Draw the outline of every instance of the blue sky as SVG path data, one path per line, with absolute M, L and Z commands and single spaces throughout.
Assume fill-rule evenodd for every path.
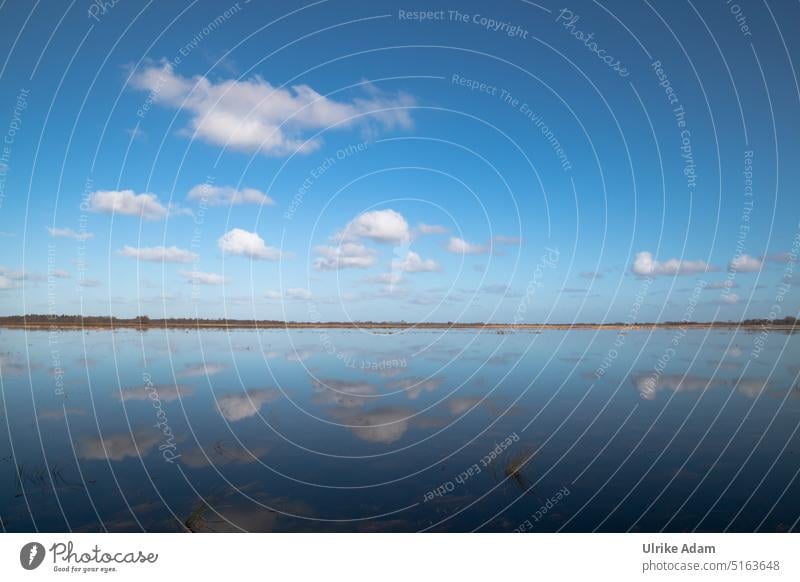
M 800 17 L 798 5 L 659 2 L 484 3 L 346 2 L 331 0 L 313 3 L 206 2 L 170 3 L 7 2 L 0 9 L 0 128 L 4 149 L 0 150 L 0 312 L 268 318 L 303 320 L 509 321 L 530 322 L 720 319 L 797 315 L 797 276 L 791 280 L 800 222 L 798 139 L 797 41 L 779 27 Z

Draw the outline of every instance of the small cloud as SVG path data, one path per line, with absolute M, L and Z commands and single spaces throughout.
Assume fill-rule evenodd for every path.
M 717 269 L 701 260 L 685 260 L 673 258 L 663 262 L 654 259 L 652 254 L 647 251 L 643 251 L 636 254 L 635 259 L 631 268 L 632 273 L 638 276 L 663 276 L 690 275 L 695 273 L 713 271 Z
M 24 373 L 29 373 L 33 366 L 28 366 L 28 360 L 24 359 L 19 356 L 8 353 L 0 353 L 0 370 L 4 374 L 18 376 Z
M 398 272 L 389 272 L 387 273 L 381 273 L 374 277 L 367 278 L 365 282 L 371 283 L 394 286 L 400 284 L 405 280 L 402 274 Z
M 82 277 L 76 281 L 76 285 L 81 288 L 94 288 L 102 286 L 102 282 L 96 279 Z
M 720 295 L 720 302 L 724 304 L 730 304 L 728 305 L 737 304 L 740 302 L 740 298 L 738 294 L 734 293 L 729 293 Z
M 125 133 L 135 140 L 146 140 L 147 135 L 146 132 L 137 126 L 137 127 L 125 129 Z
M 61 279 L 66 279 L 70 278 L 70 274 L 66 271 L 61 269 L 55 269 L 48 272 L 48 276 Z
M 40 281 L 44 278 L 37 274 L 22 270 L 16 271 L 0 266 L 0 290 L 5 289 L 15 289 L 20 287 L 22 281 Z
M 277 400 L 280 396 L 280 392 L 273 389 L 259 389 L 246 391 L 244 394 L 226 395 L 216 400 L 216 407 L 219 413 L 229 422 L 233 422 L 245 419 L 256 415 L 264 404 Z
M 361 244 L 357 243 L 344 243 L 336 247 L 330 246 L 319 246 L 314 249 L 319 256 L 314 260 L 314 266 L 317 270 L 324 271 L 329 271 L 350 268 L 368 268 L 374 266 L 377 261 L 377 253 Z
M 424 392 L 432 392 L 439 388 L 444 383 L 444 378 L 427 378 L 414 377 L 410 378 L 405 378 L 391 382 L 386 386 L 390 389 L 394 390 L 398 389 L 404 391 L 408 399 L 416 399 Z
M 294 350 L 283 354 L 287 362 L 297 362 L 295 363 L 303 362 L 316 354 L 310 350 Z
M 246 257 L 256 260 L 263 260 L 274 261 L 279 260 L 282 256 L 280 250 L 274 247 L 267 246 L 264 241 L 257 233 L 248 231 L 238 228 L 234 228 L 223 235 L 218 241 L 219 248 L 226 254 Z
M 181 377 L 198 377 L 215 375 L 225 370 L 225 366 L 221 364 L 211 363 L 200 363 L 196 364 L 188 365 L 177 375 Z
M 38 416 L 38 420 L 58 420 L 66 418 L 66 416 L 82 416 L 86 415 L 86 410 L 79 408 L 71 408 L 70 407 L 59 409 L 42 411 Z
M 481 398 L 476 396 L 474 397 L 455 397 L 448 399 L 447 404 L 450 413 L 454 416 L 459 416 L 471 410 L 480 404 L 484 400 Z
M 766 391 L 770 388 L 770 383 L 768 379 L 742 378 L 736 384 L 736 388 L 738 393 L 750 398 L 756 398 Z
M 700 392 L 725 385 L 725 380 L 693 376 L 686 374 L 665 374 L 660 376 L 652 374 L 635 374 L 630 377 L 632 383 L 643 399 L 648 400 L 654 400 L 659 392 L 668 390 L 677 393 Z
M 522 243 L 522 239 L 519 237 L 514 237 L 499 235 L 494 237 L 494 241 L 498 244 L 512 246 L 517 246 Z
M 126 458 L 140 458 L 148 454 L 159 441 L 161 436 L 159 431 L 151 430 L 144 431 L 138 430 L 132 434 L 128 432 L 110 435 L 103 438 L 99 437 L 85 437 L 77 441 L 77 453 L 79 458 L 86 460 L 97 460 L 120 461 Z
M 313 380 L 314 393 L 313 400 L 314 404 L 329 406 L 344 410 L 363 408 L 366 403 L 370 401 L 371 396 L 376 392 L 375 386 L 367 382 L 328 379 L 324 380 Z
M 762 260 L 743 253 L 742 255 L 733 258 L 729 264 L 729 269 L 738 272 L 757 272 L 762 270 L 763 266 Z
M 416 273 L 421 272 L 436 272 L 441 270 L 441 266 L 435 261 L 431 259 L 423 260 L 417 252 L 409 251 L 404 259 L 392 259 L 392 272 Z
M 285 293 L 287 299 L 296 300 L 307 300 L 311 299 L 312 295 L 311 291 L 307 289 L 303 288 L 288 288 Z
M 221 275 L 214 273 L 203 272 L 194 270 L 190 271 L 182 270 L 178 273 L 187 280 L 186 281 L 193 284 L 212 285 L 221 285 L 227 282 L 227 278 Z
M 167 384 L 165 385 L 155 385 L 124 389 L 120 391 L 118 396 L 121 401 L 145 401 L 149 400 L 156 401 L 171 402 L 183 397 L 191 395 L 193 391 L 191 387 L 181 385 Z
M 390 444 L 400 439 L 407 431 L 409 427 L 408 419 L 413 417 L 413 412 L 402 408 L 386 407 L 362 414 L 358 414 L 347 420 L 354 435 L 364 441 L 381 444 Z
M 448 251 L 452 253 L 465 255 L 470 254 L 484 254 L 491 251 L 491 247 L 487 246 L 470 243 L 458 237 L 451 237 L 446 247 Z
M 248 204 L 271 205 L 275 204 L 274 200 L 266 194 L 254 188 L 245 188 L 238 190 L 230 186 L 215 186 L 207 184 L 200 184 L 192 188 L 187 195 L 187 200 L 202 201 L 212 206 L 219 205 L 237 205 Z
M 343 229 L 334 236 L 334 240 L 354 242 L 363 239 L 368 239 L 379 243 L 401 245 L 411 241 L 411 233 L 408 223 L 401 214 L 391 209 L 364 212 L 354 219 Z
M 136 194 L 132 189 L 118 191 L 96 191 L 90 194 L 88 201 L 90 211 L 98 213 L 116 214 L 138 216 L 146 220 L 157 220 L 165 218 L 169 213 L 169 209 L 160 202 L 157 196 L 151 193 Z
M 119 252 L 119 254 L 126 257 L 135 258 L 142 261 L 155 262 L 178 263 L 190 263 L 195 261 L 199 257 L 194 253 L 174 246 L 168 247 L 161 246 L 151 247 L 133 247 L 126 245 Z
M 91 240 L 94 236 L 94 234 L 89 232 L 78 233 L 69 228 L 46 227 L 47 230 L 52 237 L 61 238 L 68 238 L 80 241 Z

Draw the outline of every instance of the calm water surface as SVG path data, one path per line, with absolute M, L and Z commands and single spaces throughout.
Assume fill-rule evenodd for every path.
M 783 531 L 796 528 L 800 510 L 798 427 L 800 420 L 800 337 L 771 333 L 756 358 L 759 333 L 719 331 L 584 331 L 539 333 L 305 331 L 98 331 L 50 333 L 0 330 L 0 517 L 4 531 L 594 531 Z

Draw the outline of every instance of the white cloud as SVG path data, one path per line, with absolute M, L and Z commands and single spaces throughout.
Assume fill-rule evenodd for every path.
M 744 353 L 741 347 L 734 345 L 725 351 L 725 355 L 732 358 L 737 358 L 741 357 Z
M 210 205 L 235 205 L 250 204 L 271 205 L 275 204 L 274 200 L 266 194 L 254 188 L 245 188 L 238 190 L 230 186 L 215 186 L 207 184 L 201 184 L 193 187 L 189 192 L 187 196 L 188 200 L 203 201 Z
M 458 237 L 451 237 L 446 248 L 449 252 L 457 254 L 482 254 L 490 252 L 491 248 L 487 246 L 470 243 Z
M 192 388 L 183 385 L 168 384 L 124 389 L 120 391 L 119 395 L 120 401 L 147 401 L 148 399 L 155 401 L 171 402 L 177 400 L 182 397 L 191 395 L 193 392 Z
M 670 390 L 677 393 L 681 393 L 702 391 L 723 385 L 724 381 L 715 379 L 705 378 L 679 374 L 666 374 L 658 376 L 651 374 L 647 375 L 639 374 L 630 377 L 636 389 L 640 392 L 640 396 L 647 400 L 654 400 L 658 392 L 666 390 Z
M 430 392 L 439 388 L 444 383 L 444 378 L 431 378 L 427 379 L 416 377 L 406 378 L 395 381 L 388 384 L 388 388 L 396 390 L 400 389 L 404 391 L 408 399 L 416 399 L 424 392 Z
M 157 262 L 184 263 L 191 263 L 197 259 L 197 255 L 189 251 L 172 246 L 170 247 L 159 246 L 153 247 L 133 247 L 126 245 L 119 252 L 120 255 L 144 261 Z
M 181 109 L 191 114 L 190 130 L 207 142 L 246 151 L 257 151 L 270 155 L 286 155 L 296 151 L 307 153 L 318 149 L 322 143 L 320 138 L 305 139 L 303 134 L 335 126 L 341 128 L 372 120 L 386 128 L 411 126 L 411 119 L 408 109 L 401 108 L 414 105 L 414 99 L 405 94 L 387 95 L 368 85 L 366 97 L 354 98 L 350 101 L 337 101 L 321 95 L 307 85 L 295 85 L 289 88 L 278 88 L 259 76 L 246 80 L 227 80 L 216 82 L 202 76 L 187 78 L 175 73 L 170 63 L 146 67 L 131 78 L 132 87 L 148 91 L 156 103 Z M 367 118 L 351 119 L 368 113 Z
M 29 365 L 28 360 L 24 359 L 17 355 L 0 353 L 0 371 L 4 374 L 18 376 L 24 373 L 30 372 L 36 365 Z
M 96 191 L 89 195 L 89 208 L 92 212 L 121 214 L 125 215 L 138 216 L 146 220 L 156 220 L 164 218 L 169 214 L 169 209 L 163 205 L 155 195 L 151 193 L 136 194 L 133 190 L 124 190 L 120 191 Z
M 674 258 L 663 262 L 655 260 L 650 252 L 643 251 L 636 254 L 631 270 L 636 276 L 658 276 L 689 275 L 701 272 L 712 271 L 716 269 L 702 260 L 683 260 Z
M 69 228 L 46 227 L 50 235 L 50 236 L 60 238 L 69 238 L 80 241 L 92 239 L 95 234 L 88 232 L 78 233 Z
M 306 350 L 299 351 L 297 350 L 285 353 L 285 358 L 287 362 L 303 362 L 309 358 L 315 355 L 314 351 Z
M 100 280 L 89 278 L 80 278 L 76 283 L 77 286 L 83 288 L 93 288 L 103 286 Z
M 763 262 L 760 258 L 753 257 L 747 254 L 743 254 L 734 258 L 729 262 L 729 267 L 732 271 L 743 272 L 757 272 L 763 269 Z
M 371 384 L 366 382 L 334 380 L 330 379 L 326 380 L 313 380 L 314 392 L 313 401 L 315 404 L 333 406 L 341 410 L 345 410 L 361 408 L 369 401 L 371 396 L 375 394 L 376 388 Z
M 377 253 L 361 244 L 355 243 L 344 243 L 336 247 L 330 246 L 319 246 L 314 249 L 319 256 L 314 263 L 315 269 L 325 271 L 349 268 L 369 268 L 376 264 L 377 260 Z
M 11 270 L 5 267 L 0 266 L 0 289 L 12 289 L 20 287 L 20 281 L 39 281 L 43 279 L 41 276 L 24 270 L 16 271 Z
M 216 405 L 218 411 L 228 422 L 233 422 L 245 419 L 256 415 L 260 409 L 265 403 L 272 402 L 278 399 L 280 395 L 279 391 L 271 389 L 259 389 L 257 390 L 250 390 L 242 394 L 228 395 L 222 397 L 217 400 Z
M 66 408 L 51 410 L 47 410 L 40 413 L 37 418 L 42 421 L 45 420 L 59 420 L 64 419 L 68 416 L 86 416 L 86 410 L 81 408 L 68 407 Z
M 466 397 L 455 397 L 448 399 L 447 403 L 450 413 L 455 416 L 459 416 L 465 413 L 481 403 L 483 398 L 477 397 Z
M 218 246 L 224 253 L 232 255 L 242 256 L 258 260 L 267 260 L 274 261 L 281 258 L 281 253 L 279 249 L 267 246 L 264 241 L 257 233 L 248 231 L 238 228 L 234 228 L 223 235 L 218 241 Z
M 398 272 L 391 272 L 387 273 L 381 273 L 375 277 L 368 278 L 366 282 L 393 286 L 399 284 L 404 281 L 402 274 Z
M 0 275 L 5 276 L 12 280 L 18 281 L 29 280 L 40 280 L 43 278 L 41 276 L 24 270 L 16 271 L 0 266 Z
M 212 285 L 220 285 L 227 282 L 227 278 L 221 275 L 214 273 L 210 273 L 193 270 L 191 271 L 182 270 L 178 273 L 187 280 L 186 281 L 193 284 Z
M 392 260 L 392 272 L 399 272 L 414 273 L 421 272 L 433 272 L 441 270 L 441 266 L 435 261 L 431 259 L 423 260 L 417 252 L 409 251 L 404 259 L 396 259 Z
M 200 363 L 188 365 L 177 375 L 181 377 L 199 377 L 215 375 L 225 370 L 225 366 L 217 363 Z
M 49 271 L 48 276 L 61 279 L 66 279 L 70 278 L 70 274 L 66 271 L 61 269 L 54 269 L 56 270 Z
M 390 444 L 398 440 L 405 434 L 409 427 L 408 419 L 414 414 L 410 411 L 400 408 L 387 407 L 355 416 L 349 421 L 352 427 L 351 429 L 355 436 L 368 442 L 383 444 Z
M 728 293 L 720 296 L 720 302 L 727 304 L 738 304 L 740 300 L 739 294 L 733 293 Z
M 311 299 L 312 295 L 310 290 L 303 288 L 290 288 L 286 290 L 286 296 L 288 299 L 299 300 L 306 300 Z
M 341 241 L 355 241 L 364 238 L 377 242 L 398 245 L 410 242 L 411 234 L 408 224 L 403 215 L 391 209 L 364 212 L 356 217 L 341 231 L 335 235 L 334 239 Z
M 447 228 L 441 225 L 431 225 L 423 223 L 419 223 L 416 230 L 422 234 L 446 234 L 450 231 Z
M 766 379 L 746 379 L 742 378 L 736 384 L 737 392 L 750 398 L 755 398 L 757 397 L 770 388 L 770 382 Z
M 132 434 L 128 432 L 111 435 L 101 438 L 97 436 L 81 438 L 77 443 L 77 453 L 80 458 L 86 460 L 101 460 L 120 461 L 128 457 L 134 458 L 143 456 L 149 453 L 160 440 L 160 432 L 152 430 L 144 431 L 139 430 Z
M 138 127 L 130 128 L 124 130 L 126 134 L 130 136 L 132 139 L 139 140 L 146 140 L 147 136 L 146 132 Z

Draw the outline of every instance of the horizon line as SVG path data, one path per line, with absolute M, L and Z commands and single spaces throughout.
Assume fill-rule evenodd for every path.
M 790 315 L 780 319 L 750 318 L 740 320 L 637 322 L 573 322 L 569 323 L 515 322 L 423 322 L 358 320 L 344 321 L 301 321 L 266 319 L 176 317 L 155 318 L 144 315 L 129 317 L 121 317 L 109 315 L 25 314 L 0 316 L 0 328 L 42 328 L 85 327 L 104 328 L 123 327 L 154 328 L 158 327 L 237 328 L 383 328 L 471 329 L 486 328 L 494 329 L 587 328 L 630 329 L 664 327 L 696 327 L 707 328 L 711 327 L 770 328 L 796 330 L 798 319 Z

